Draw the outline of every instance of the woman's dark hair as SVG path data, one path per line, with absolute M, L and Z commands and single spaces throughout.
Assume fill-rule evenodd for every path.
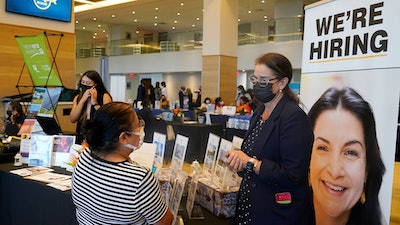
M 249 103 L 250 100 L 245 96 L 241 96 L 243 97 L 240 97 L 240 101 L 241 100 L 245 103 Z
M 359 201 L 352 209 L 349 221 L 347 224 L 368 224 L 377 225 L 381 224 L 381 211 L 378 196 L 380 189 L 383 175 L 385 171 L 385 167 L 381 158 L 381 155 L 376 135 L 376 127 L 373 112 L 368 102 L 367 102 L 353 89 L 349 87 L 342 88 L 344 89 L 330 88 L 326 90 L 309 111 L 308 116 L 314 129 L 318 117 L 326 110 L 334 110 L 338 108 L 341 108 L 353 114 L 361 123 L 363 128 L 364 138 L 366 146 L 366 169 L 367 179 L 365 185 L 365 192 L 366 200 L 364 204 Z
M 25 115 L 24 114 L 24 112 L 21 104 L 19 103 L 21 102 L 16 101 L 12 101 L 8 104 L 10 104 L 12 110 L 14 110 L 18 112 L 19 116 Z
M 122 102 L 111 102 L 102 106 L 97 110 L 93 119 L 91 120 L 87 120 L 84 126 L 84 132 L 85 138 L 90 148 L 93 152 L 106 154 L 105 153 L 113 151 L 117 147 L 120 134 L 125 131 L 131 131 L 132 125 L 138 118 L 135 112 L 130 104 Z
M 245 92 L 246 92 L 243 85 L 239 85 L 238 87 L 237 85 L 237 90 L 238 88 L 243 95 Z
M 85 76 L 92 80 L 96 85 L 96 90 L 98 91 L 98 95 L 100 98 L 100 96 L 102 97 L 105 93 L 109 93 L 104 85 L 104 84 L 100 75 L 97 71 L 91 70 L 84 72 L 81 76 L 80 81 L 79 79 L 79 84 L 80 86 L 83 77 Z M 84 93 L 80 93 L 81 96 Z M 102 98 L 101 101 L 102 103 Z
M 217 97 L 215 100 L 215 104 L 219 104 L 222 100 L 222 98 L 221 97 Z
M 292 66 L 290 62 L 286 57 L 281 54 L 277 53 L 268 53 L 263 55 L 262 55 L 256 59 L 256 64 L 261 64 L 265 65 L 272 70 L 276 78 L 283 79 L 281 78 L 287 77 L 289 81 L 285 88 L 282 90 L 284 94 L 287 94 L 291 100 L 295 102 L 297 104 L 299 104 L 299 99 L 295 93 L 289 88 L 289 83 L 291 82 L 293 75 Z

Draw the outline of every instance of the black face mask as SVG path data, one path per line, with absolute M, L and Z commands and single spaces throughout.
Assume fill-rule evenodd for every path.
M 7 115 L 9 118 L 12 114 L 12 110 L 7 110 Z
M 265 87 L 261 87 L 258 83 L 256 84 L 255 84 L 253 88 L 256 99 L 263 103 L 266 103 L 270 101 L 274 98 L 276 94 L 274 94 L 272 90 L 272 85 L 274 84 L 268 83 L 269 84 Z
M 87 90 L 92 88 L 94 86 L 89 86 L 81 84 L 80 83 L 79 87 L 82 93 L 83 93 Z

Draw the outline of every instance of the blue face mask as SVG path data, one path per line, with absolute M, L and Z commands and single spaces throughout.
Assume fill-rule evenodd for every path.
M 205 102 L 206 104 L 210 104 L 210 100 L 206 100 Z

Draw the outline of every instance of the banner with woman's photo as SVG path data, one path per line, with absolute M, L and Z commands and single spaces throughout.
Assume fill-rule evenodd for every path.
M 382 213 L 381 224 L 389 224 L 391 202 L 398 113 L 399 108 L 400 78 L 400 63 L 399 58 L 400 46 L 397 42 L 400 38 L 400 32 L 398 28 L 400 1 L 386 0 L 367 0 L 363 1 L 353 0 L 333 0 L 331 1 L 321 1 L 305 7 L 305 20 L 303 54 L 302 72 L 300 96 L 307 110 L 310 110 L 323 93 L 330 87 L 336 87 L 340 90 L 345 87 L 349 87 L 354 90 L 341 95 L 345 97 L 350 101 L 363 99 L 370 104 L 376 124 L 376 135 L 381 157 L 386 170 L 383 174 L 383 178 L 378 197 Z M 368 205 L 371 197 L 365 199 L 365 193 L 371 191 L 367 184 L 372 172 L 368 161 L 368 146 L 371 138 L 364 134 L 367 140 L 363 140 L 355 147 L 350 143 L 343 147 L 339 157 L 343 157 L 343 161 L 355 162 L 361 158 L 366 157 L 366 165 L 360 166 L 366 170 L 360 173 L 361 179 L 355 177 L 355 170 L 346 177 L 345 168 L 340 168 L 331 173 L 331 178 L 336 171 L 338 176 L 348 180 L 343 182 L 329 178 L 321 178 L 320 183 L 312 182 L 314 198 L 318 197 L 317 185 L 322 185 L 328 190 L 336 194 L 335 198 L 343 197 L 355 188 L 354 179 L 360 179 L 359 190 L 352 193 L 357 198 L 349 206 L 354 206 Z M 316 150 L 314 144 L 313 155 L 317 150 L 319 154 L 329 154 L 335 144 L 325 139 L 323 135 L 317 136 L 315 138 L 324 142 L 324 146 Z M 344 108 L 346 103 L 340 96 L 339 92 L 335 94 L 331 91 L 332 96 L 325 95 L 325 103 L 336 98 L 341 99 L 336 104 Z M 347 110 L 351 117 L 358 118 L 352 110 L 357 106 Z M 367 126 L 361 118 L 357 123 L 361 123 L 365 134 Z M 339 118 L 336 114 L 336 124 L 332 124 L 331 130 L 336 129 Z M 366 149 L 367 153 L 358 154 L 357 148 Z M 348 137 L 352 135 L 349 129 L 344 132 Z M 311 173 L 317 169 L 310 168 Z M 336 211 L 340 208 L 337 204 Z M 357 96 L 357 92 L 361 97 Z

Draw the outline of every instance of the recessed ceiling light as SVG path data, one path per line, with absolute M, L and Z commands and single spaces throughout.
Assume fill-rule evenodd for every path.
M 240 18 L 236 21 L 240 22 L 241 21 Z
M 267 15 L 264 15 L 264 19 L 267 19 L 268 18 Z
M 155 23 L 154 22 L 154 26 L 157 26 L 159 24 Z
M 177 15 L 180 16 L 180 12 L 177 12 Z
M 95 21 L 98 19 L 95 17 L 92 19 Z
M 156 19 L 158 19 L 158 16 L 153 17 Z
M 177 23 L 179 21 L 175 20 L 174 23 Z
M 247 12 L 250 14 L 253 12 L 250 10 Z
M 137 12 L 133 11 L 132 10 L 132 14 L 135 14 Z
M 192 27 L 195 27 L 195 24 L 192 24 Z
M 80 22 L 77 20 L 74 22 L 77 24 Z
M 201 19 L 198 17 L 195 19 L 199 21 Z
M 172 27 L 173 31 L 175 28 L 176 27 Z
M 136 30 L 137 35 L 140 31 L 138 30 Z
M 115 17 L 114 13 L 113 15 L 111 15 L 112 18 L 116 18 Z
M 107 31 L 104 30 L 101 32 L 105 33 Z
M 101 27 L 101 24 L 96 25 L 99 27 Z
M 136 19 L 134 19 L 134 22 L 138 22 L 138 20 Z
M 94 35 L 97 36 L 97 32 L 95 32 Z
M 261 3 L 266 3 L 264 2 L 266 1 L 262 0 Z
M 84 30 L 87 28 L 84 26 L 81 28 Z
M 183 1 L 182 3 L 180 3 L 181 6 L 185 6 L 184 5 Z

